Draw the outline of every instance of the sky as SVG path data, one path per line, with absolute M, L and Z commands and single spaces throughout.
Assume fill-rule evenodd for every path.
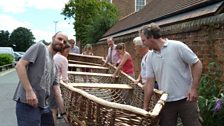
M 64 20 L 64 16 L 59 13 L 61 13 L 64 6 L 69 0 L 0 0 L 0 30 L 9 31 L 11 34 L 13 30 L 14 30 L 19 27 L 24 27 L 30 30 L 33 34 L 36 39 L 35 41 L 37 42 L 41 40 L 44 40 L 48 42 L 51 42 L 51 37 L 54 35 L 55 31 L 61 31 L 65 32 L 68 36 L 70 38 L 71 38 L 75 39 L 74 35 L 75 33 L 73 29 L 73 24 L 71 24 L 75 21 L 72 19 Z

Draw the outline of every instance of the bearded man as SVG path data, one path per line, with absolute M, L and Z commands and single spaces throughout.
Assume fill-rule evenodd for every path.
M 57 75 L 57 71 L 54 62 L 53 57 L 57 52 L 61 51 L 64 45 L 68 40 L 67 35 L 62 32 L 58 32 L 52 37 L 52 41 L 50 45 L 46 46 L 41 42 L 36 43 L 29 48 L 24 55 L 19 61 L 15 67 L 20 81 L 19 82 L 17 87 L 13 98 L 16 102 L 16 113 L 18 126 L 53 126 L 53 121 L 52 114 L 48 104 L 48 99 L 52 90 L 55 95 L 58 104 L 60 109 L 64 114 L 64 107 L 62 98 L 58 91 L 60 87 L 58 86 L 59 82 Z

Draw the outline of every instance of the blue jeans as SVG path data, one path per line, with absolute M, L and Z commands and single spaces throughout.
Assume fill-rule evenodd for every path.
M 16 113 L 18 126 L 53 126 L 53 122 L 52 113 L 49 107 L 47 108 L 41 108 L 39 107 L 35 108 L 27 104 L 19 102 L 17 102 L 16 105 Z

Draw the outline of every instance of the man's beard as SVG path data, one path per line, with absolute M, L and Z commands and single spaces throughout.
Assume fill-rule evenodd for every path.
M 62 50 L 63 46 L 62 44 L 56 44 L 52 43 L 52 47 L 53 51 L 58 52 L 60 52 Z

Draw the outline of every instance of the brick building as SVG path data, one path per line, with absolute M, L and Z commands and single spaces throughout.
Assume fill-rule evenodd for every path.
M 140 59 L 135 57 L 140 54 L 134 52 L 133 45 L 132 41 L 134 37 L 138 36 L 138 32 L 141 27 L 152 22 L 157 23 L 161 28 L 163 32 L 163 36 L 170 39 L 174 39 L 179 40 L 187 44 L 199 57 L 202 61 L 204 70 L 203 72 L 206 72 L 209 62 L 215 62 L 221 64 L 219 70 L 222 74 L 221 76 L 221 80 L 224 81 L 224 42 L 224 0 L 161 0 L 153 0 L 139 11 L 128 16 L 122 19 L 106 32 L 100 41 L 100 42 L 94 45 L 94 50 L 98 50 L 94 54 L 102 56 L 106 55 L 107 46 L 105 42 L 107 37 L 114 37 L 115 43 L 125 42 L 127 50 L 132 55 L 135 66 L 136 75 L 138 74 L 139 70 Z

